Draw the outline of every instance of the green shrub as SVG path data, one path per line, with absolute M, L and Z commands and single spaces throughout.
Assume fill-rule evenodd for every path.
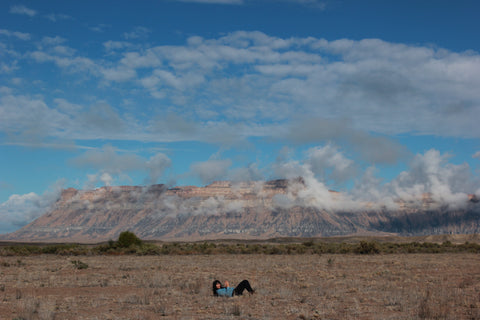
M 375 242 L 373 242 L 361 241 L 355 251 L 356 253 L 361 254 L 376 254 L 380 253 L 380 250 L 377 243 Z
M 88 268 L 88 264 L 85 263 L 79 260 L 75 260 L 71 261 L 71 262 L 77 270 L 78 269 L 86 269 Z
M 117 246 L 121 248 L 128 248 L 132 246 L 141 246 L 143 242 L 140 238 L 138 238 L 133 232 L 127 231 L 125 231 L 120 233 L 117 243 Z
M 48 254 L 69 255 L 75 255 L 82 254 L 85 252 L 84 251 L 79 245 L 75 244 L 56 244 L 54 245 L 48 245 L 44 247 L 41 249 L 41 253 Z

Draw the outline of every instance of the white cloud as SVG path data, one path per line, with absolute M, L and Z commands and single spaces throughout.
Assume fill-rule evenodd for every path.
M 424 208 L 427 204 L 432 209 L 440 207 L 452 209 L 463 208 L 468 205 L 468 195 L 479 191 L 480 180 L 473 175 L 467 163 L 455 165 L 448 162 L 449 156 L 433 149 L 415 156 L 408 168 L 390 182 L 385 182 L 375 176 L 376 171 L 375 167 L 368 167 L 357 181 L 351 190 L 343 190 L 339 193 L 333 193 L 328 191 L 326 180 L 322 174 L 318 174 L 326 171 L 332 174 L 337 170 L 340 175 L 346 172 L 345 177 L 349 179 L 354 178 L 350 174 L 355 165 L 352 160 L 347 158 L 332 145 L 309 149 L 304 160 L 291 160 L 282 157 L 273 167 L 273 171 L 276 177 L 291 179 L 302 177 L 304 181 L 298 181 L 291 185 L 286 195 L 275 199 L 275 205 L 282 207 L 290 207 L 296 205 L 302 205 L 313 206 L 320 209 L 357 211 L 358 210 L 388 208 L 397 210 L 402 202 L 413 208 Z
M 224 180 L 227 176 L 229 167 L 232 165 L 232 161 L 228 159 L 222 160 L 213 159 L 203 162 L 196 162 L 191 165 L 191 171 L 193 175 L 198 177 L 202 182 L 204 184 L 212 183 L 217 180 Z
M 9 197 L 9 199 L 0 205 L 0 216 L 2 220 L 2 227 L 0 230 L 1 233 L 5 232 L 9 232 L 25 225 L 41 215 L 42 215 L 49 206 L 42 203 L 42 197 L 32 192 L 27 194 L 21 195 L 14 194 Z
M 445 154 L 441 155 L 439 151 L 432 149 L 423 154 L 416 155 L 411 164 L 409 170 L 401 173 L 391 182 L 386 185 L 386 189 L 394 196 L 409 201 L 420 202 L 425 194 L 429 194 L 439 205 L 448 204 L 454 207 L 467 204 L 468 194 L 473 193 L 479 182 L 472 180 L 472 176 L 468 164 L 455 165 L 447 162 L 449 155 Z
M 47 37 L 43 37 L 41 41 L 41 44 L 47 46 L 53 46 L 62 44 L 67 41 L 66 40 L 65 38 L 59 36 L 51 37 L 45 36 Z
M 53 52 L 59 55 L 68 56 L 72 56 L 75 54 L 76 50 L 67 46 L 57 45 L 58 46 L 54 46 L 52 49 Z
M 88 150 L 82 155 L 72 160 L 73 164 L 80 167 L 90 167 L 94 169 L 112 173 L 114 174 L 118 174 L 125 171 L 137 170 L 143 166 L 145 161 L 140 157 L 134 154 L 118 154 L 116 148 L 107 144 L 100 150 Z
M 17 61 L 13 61 L 9 63 L 0 62 L 0 73 L 11 73 L 18 69 L 18 63 Z M 14 80 L 19 78 L 12 79 L 12 81 L 15 85 L 16 80 Z
M 48 136 L 54 136 L 63 130 L 63 125 L 69 121 L 67 116 L 48 107 L 41 99 L 31 98 L 27 96 L 17 96 L 9 94 L 0 97 L 0 116 L 2 120 L 0 123 L 0 130 L 12 135 L 21 137 L 23 140 L 32 141 L 38 140 Z
M 478 151 L 471 157 L 475 158 L 480 159 L 480 151 Z
M 338 183 L 342 183 L 353 178 L 356 173 L 355 165 L 353 161 L 347 158 L 339 151 L 338 147 L 331 144 L 325 145 L 327 146 L 310 148 L 307 152 L 307 163 L 309 164 L 312 171 L 315 175 L 321 178 L 321 181 L 325 181 L 332 180 Z
M 241 116 L 245 119 L 267 120 L 274 116 L 284 121 L 299 113 L 334 119 L 341 115 L 349 115 L 352 126 L 386 134 L 410 132 L 445 135 L 479 136 L 480 132 L 475 127 L 472 117 L 479 107 L 473 102 L 480 100 L 476 87 L 480 80 L 476 72 L 466 71 L 480 68 L 479 57 L 471 54 L 438 53 L 429 48 L 392 44 L 378 40 L 348 41 L 328 41 L 309 38 L 279 39 L 257 32 L 238 32 L 216 39 L 207 40 L 197 37 L 190 38 L 187 46 L 165 46 L 152 48 L 147 54 L 129 53 L 150 62 L 150 67 L 156 68 L 140 82 L 153 94 L 157 94 L 165 85 L 174 91 L 164 93 L 161 98 L 178 94 L 192 100 L 200 94 L 210 102 L 210 108 L 228 105 L 221 114 L 228 118 Z M 190 90 L 188 94 L 175 92 L 186 88 L 193 89 L 200 84 L 199 92 Z M 438 76 L 439 70 L 451 70 L 447 78 Z M 200 79 L 189 84 L 184 81 L 194 74 Z M 339 58 L 330 62 L 325 58 L 333 54 Z M 149 68 L 149 64 L 144 62 L 141 66 Z M 450 87 L 446 89 L 444 83 L 450 83 Z M 165 61 L 161 67 L 158 61 Z M 455 116 L 445 117 L 447 113 Z M 241 105 L 237 101 L 247 102 Z M 415 113 L 415 117 L 407 116 Z
M 31 58 L 37 62 L 43 63 L 46 62 L 52 62 L 61 68 L 67 71 L 77 73 L 85 73 L 98 74 L 98 66 L 90 59 L 82 57 L 66 57 L 57 53 L 48 53 L 44 51 L 35 51 L 30 54 Z
M 171 163 L 171 161 L 165 154 L 161 153 L 157 153 L 157 154 L 151 157 L 146 163 L 146 168 L 148 169 L 149 173 L 149 177 L 147 181 L 147 184 L 153 184 L 157 183 L 162 176 L 166 168 L 170 167 Z
M 135 70 L 130 68 L 126 68 L 121 66 L 122 67 L 107 69 L 102 69 L 102 73 L 105 79 L 111 81 L 115 81 L 119 82 L 126 81 L 132 79 L 136 77 L 136 72 Z
M 130 180 L 129 174 L 137 171 L 144 172 L 149 176 L 144 180 L 148 184 L 156 184 L 163 175 L 165 171 L 171 164 L 171 160 L 163 153 L 158 153 L 147 159 L 139 156 L 133 153 L 122 153 L 115 148 L 109 145 L 105 145 L 102 149 L 87 150 L 84 154 L 73 159 L 71 163 L 75 166 L 83 168 L 90 168 L 96 170 L 97 174 L 90 174 L 88 178 L 87 188 L 93 188 L 99 181 L 104 185 L 113 185 L 115 180 Z
M 25 33 L 16 31 L 11 31 L 4 29 L 0 29 L 0 35 L 2 35 L 10 37 L 15 37 L 21 40 L 30 40 L 31 36 L 29 33 Z
M 62 71 L 67 81 L 82 81 L 88 94 L 102 96 L 103 103 L 111 107 L 98 107 L 103 113 L 112 115 L 112 121 L 93 112 L 90 105 L 83 105 L 84 112 L 60 116 L 67 118 L 63 130 L 53 130 L 50 134 L 72 139 L 88 139 L 101 137 L 105 139 L 125 139 L 147 141 L 209 141 L 220 144 L 237 144 L 249 137 L 272 137 L 300 144 L 332 142 L 343 147 L 348 146 L 369 163 L 394 163 L 406 154 L 405 149 L 386 136 L 400 134 L 424 134 L 459 137 L 480 137 L 480 128 L 476 123 L 476 117 L 480 112 L 480 56 L 475 53 L 457 53 L 426 47 L 391 43 L 376 39 L 331 41 L 313 38 L 286 38 L 272 37 L 261 32 L 238 31 L 217 38 L 207 39 L 196 36 L 188 38 L 184 45 L 143 47 L 139 44 L 132 46 L 127 42 L 104 42 L 103 46 L 108 52 L 108 56 L 81 55 L 82 50 L 68 47 L 64 38 L 44 38 L 37 48 L 23 55 L 35 63 L 53 63 Z M 126 116 L 119 111 L 119 106 L 113 104 L 119 94 L 131 101 L 137 101 L 138 109 L 155 110 L 150 117 L 141 116 L 142 112 L 131 112 L 125 127 Z M 2 71 L 12 73 L 23 66 L 23 60 L 12 60 L 1 65 Z M 186 123 L 176 128 L 165 120 L 172 115 Z M 85 122 L 93 116 L 94 120 L 106 121 L 107 126 L 102 131 L 99 121 Z M 91 128 L 95 123 L 95 131 L 82 130 L 77 121 Z M 16 131 L 28 131 L 27 127 L 20 127 Z M 56 75 L 51 73 L 53 86 Z
M 52 13 L 44 16 L 44 17 L 53 22 L 56 22 L 60 20 L 69 20 L 74 19 L 70 16 L 65 14 L 56 14 Z
M 38 13 L 34 10 L 26 7 L 27 6 L 21 5 L 15 5 L 10 7 L 10 11 L 8 12 L 15 14 L 26 15 L 32 17 L 36 15 Z
M 100 101 L 94 104 L 87 106 L 72 103 L 64 99 L 54 99 L 55 105 L 49 105 L 40 97 L 33 98 L 28 96 L 16 95 L 10 93 L 0 97 L 0 116 L 4 121 L 0 121 L 0 131 L 7 133 L 8 139 L 19 144 L 43 145 L 47 142 L 51 143 L 53 138 L 62 144 L 62 140 L 73 140 L 82 139 L 91 140 L 99 137 L 132 140 L 132 132 L 137 139 L 141 135 L 145 136 L 135 120 L 121 115 L 107 103 Z
M 111 40 L 103 43 L 103 45 L 106 51 L 111 51 L 120 50 L 131 47 L 132 45 L 131 43 L 124 41 L 111 41 Z
M 298 144 L 311 143 L 322 141 L 327 141 L 334 142 L 338 144 L 347 144 L 351 150 L 356 151 L 363 159 L 372 163 L 383 163 L 392 164 L 405 157 L 407 153 L 406 149 L 398 143 L 393 140 L 383 136 L 375 136 L 354 128 L 353 120 L 347 118 L 333 119 L 329 119 L 313 117 L 307 118 L 297 118 L 292 121 L 291 126 L 287 127 L 288 131 L 280 132 L 277 138 L 284 139 L 288 139 Z
M 130 32 L 128 32 L 124 33 L 124 38 L 128 40 L 130 39 L 134 39 L 145 38 L 151 33 L 151 30 L 147 28 L 139 26 L 137 27 L 136 27 Z
M 228 179 L 235 182 L 242 181 L 260 181 L 265 179 L 265 175 L 264 174 L 260 168 L 258 168 L 258 165 L 254 163 L 249 163 L 246 167 L 238 168 L 231 169 L 229 172 Z
M 11 195 L 8 200 L 0 204 L 0 219 L 2 223 L 0 226 L 0 233 L 11 232 L 29 223 L 43 214 L 51 207 L 59 197 L 65 182 L 64 180 L 59 180 L 41 196 L 33 192 L 21 195 L 17 194 Z
M 105 24 L 97 24 L 99 25 L 89 27 L 89 29 L 95 32 L 100 32 L 98 33 L 105 32 L 105 30 L 111 27 L 111 25 Z

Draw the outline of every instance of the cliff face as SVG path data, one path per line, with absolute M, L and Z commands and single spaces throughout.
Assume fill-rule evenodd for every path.
M 180 241 L 226 238 L 247 239 L 262 239 L 274 237 L 302 237 L 392 233 L 404 235 L 451 233 L 480 233 L 480 202 L 472 198 L 462 210 L 451 210 L 444 208 L 431 209 L 431 200 L 426 197 L 422 207 L 416 209 L 402 203 L 395 212 L 384 208 L 351 210 L 323 209 L 313 205 L 308 205 L 309 201 L 296 201 L 302 196 L 303 180 L 294 181 L 280 180 L 261 182 L 230 183 L 226 181 L 216 182 L 205 187 L 192 186 L 168 188 L 164 185 L 155 185 L 148 187 L 125 186 L 121 187 L 105 187 L 90 191 L 66 189 L 50 211 L 25 227 L 11 234 L 3 236 L 3 240 L 30 241 L 55 241 L 98 242 L 117 238 L 120 232 L 130 230 L 143 239 L 175 240 Z M 328 191 L 324 196 L 337 203 L 343 201 L 339 193 Z

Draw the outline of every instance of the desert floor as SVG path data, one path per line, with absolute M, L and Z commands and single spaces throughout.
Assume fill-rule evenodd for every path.
M 60 256 L 52 255 L 0 257 L 0 319 L 480 319 L 480 254 L 451 254 L 357 255 L 259 255 L 227 255 L 107 256 Z M 228 280 L 232 286 L 247 278 L 256 290 L 255 294 L 225 298 L 213 297 L 211 287 L 213 279 Z

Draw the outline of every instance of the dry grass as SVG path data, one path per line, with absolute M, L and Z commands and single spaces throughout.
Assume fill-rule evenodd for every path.
M 480 319 L 480 254 L 455 254 L 355 255 L 246 255 L 88 256 L 69 257 L 53 255 L 44 255 L 21 257 L 0 257 L 0 319 Z M 212 297 L 211 284 L 214 279 L 228 280 L 233 284 L 249 278 L 257 294 L 231 298 Z M 81 262 L 89 266 L 82 269 L 77 267 Z

